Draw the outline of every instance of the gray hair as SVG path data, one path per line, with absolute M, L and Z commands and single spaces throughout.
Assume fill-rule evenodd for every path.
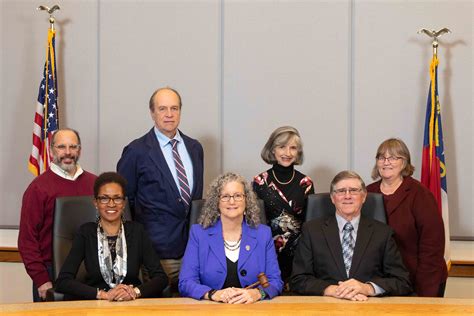
M 285 145 L 291 140 L 295 140 L 297 146 L 297 150 L 298 154 L 295 160 L 295 165 L 299 165 L 303 163 L 304 156 L 303 151 L 303 146 L 300 135 L 297 129 L 293 127 L 289 126 L 282 126 L 273 131 L 263 148 L 261 152 L 261 157 L 265 162 L 269 164 L 273 164 L 278 163 L 273 152 L 276 147 Z
M 360 175 L 353 171 L 345 170 L 340 172 L 335 176 L 331 182 L 330 187 L 330 192 L 333 193 L 335 189 L 336 184 L 341 181 L 343 180 L 350 179 L 357 179 L 360 181 L 361 187 L 364 192 L 366 192 L 366 186 L 363 180 L 360 176 Z
M 241 176 L 235 173 L 229 172 L 216 177 L 210 185 L 207 193 L 206 200 L 199 217 L 198 222 L 205 229 L 215 224 L 220 216 L 219 203 L 221 190 L 227 183 L 234 182 L 238 182 L 242 184 L 244 188 L 245 200 L 245 206 L 244 217 L 248 225 L 252 227 L 257 227 L 260 223 L 260 218 L 259 216 L 260 210 L 258 206 L 256 196 L 247 181 Z

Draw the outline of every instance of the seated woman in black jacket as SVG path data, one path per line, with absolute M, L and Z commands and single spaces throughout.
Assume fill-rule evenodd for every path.
M 168 279 L 161 266 L 159 258 L 141 224 L 123 220 L 123 214 L 125 206 L 125 195 L 126 179 L 114 172 L 108 172 L 100 175 L 96 180 L 94 186 L 94 203 L 98 211 L 98 219 L 96 223 L 90 222 L 82 225 L 73 243 L 71 250 L 62 267 L 56 283 L 56 291 L 64 293 L 66 299 L 99 299 L 113 301 L 122 301 L 133 300 L 140 297 L 159 297 L 168 283 Z M 82 261 L 84 262 L 87 273 L 86 281 L 83 283 L 76 279 L 76 275 Z M 142 263 L 146 268 L 150 278 L 148 282 L 142 284 L 139 278 L 139 271 Z

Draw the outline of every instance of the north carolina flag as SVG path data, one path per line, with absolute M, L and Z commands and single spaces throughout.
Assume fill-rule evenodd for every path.
M 448 264 L 448 270 L 450 265 L 450 246 L 449 219 L 447 190 L 446 171 L 443 140 L 440 106 L 438 92 L 437 67 L 439 62 L 436 55 L 433 56 L 430 66 L 430 88 L 428 96 L 424 135 L 422 158 L 421 181 L 433 194 L 437 202 L 439 211 L 443 219 L 445 231 L 445 259 Z
M 58 116 L 57 95 L 56 59 L 55 50 L 55 30 L 49 28 L 46 55 L 46 59 L 43 72 L 43 77 L 39 89 L 33 128 L 33 142 L 31 155 L 29 156 L 28 169 L 36 176 L 37 176 L 48 169 L 51 161 L 50 144 L 52 133 L 59 128 Z

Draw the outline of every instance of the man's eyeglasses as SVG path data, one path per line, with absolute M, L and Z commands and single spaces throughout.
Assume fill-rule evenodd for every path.
M 358 195 L 361 191 L 362 193 L 362 188 L 340 188 L 342 189 L 337 189 L 333 191 L 337 196 L 343 196 L 348 192 L 351 196 Z
M 239 202 L 245 199 L 245 194 L 241 193 L 237 193 L 233 195 L 222 195 L 220 196 L 220 200 L 223 202 L 229 202 L 233 197 L 234 201 Z
M 119 205 L 124 203 L 125 199 L 124 197 L 113 197 L 113 198 L 106 196 L 99 196 L 95 199 L 101 204 L 109 204 L 111 200 L 112 202 L 113 200 L 114 204 Z
M 61 144 L 59 145 L 54 145 L 53 147 L 57 149 L 59 151 L 66 151 L 68 148 L 71 151 L 78 151 L 80 149 L 80 145 L 79 144 L 67 145 Z
M 382 156 L 378 156 L 377 159 L 379 162 L 384 163 L 387 159 L 389 163 L 393 163 L 399 161 L 397 160 L 403 159 L 402 157 L 392 156 L 386 157 Z

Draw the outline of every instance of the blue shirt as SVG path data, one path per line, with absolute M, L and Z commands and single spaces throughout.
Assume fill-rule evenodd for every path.
M 179 192 L 180 187 L 175 164 L 172 151 L 171 139 L 159 131 L 155 125 L 154 131 L 165 159 L 173 177 Z M 190 189 L 191 194 L 193 190 L 193 167 L 191 158 L 188 152 L 181 136 L 178 129 L 173 139 L 176 139 L 178 142 L 176 146 L 182 162 L 185 169 L 188 182 Z
M 360 221 L 360 213 L 357 217 L 353 217 L 351 221 L 348 221 L 341 216 L 336 212 L 336 213 L 335 213 L 338 226 L 339 235 L 341 244 L 342 246 L 344 227 L 347 222 L 351 223 L 354 229 L 352 230 L 351 234 L 354 240 L 354 242 L 356 242 L 359 223 Z M 375 296 L 382 295 L 385 291 L 385 290 L 376 284 L 372 282 L 367 282 L 369 283 L 373 286 L 375 293 L 374 297 Z

